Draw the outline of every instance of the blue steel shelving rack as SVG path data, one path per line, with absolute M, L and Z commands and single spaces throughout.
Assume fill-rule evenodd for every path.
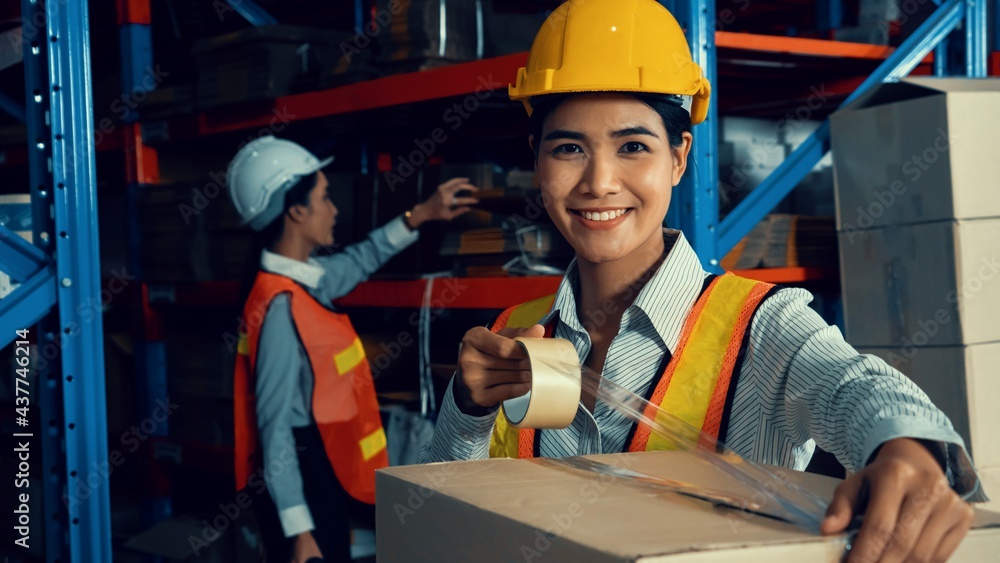
M 9 345 L 18 329 L 32 328 L 38 350 L 57 348 L 60 366 L 34 376 L 29 414 L 37 423 L 42 463 L 32 460 L 32 471 L 42 475 L 42 492 L 44 513 L 33 518 L 43 522 L 46 560 L 111 561 L 109 488 L 97 487 L 82 499 L 66 496 L 67 484 L 88 476 L 100 462 L 107 460 L 107 442 L 102 321 L 99 315 L 85 315 L 101 300 L 96 203 L 96 186 L 87 1 L 68 2 L 21 0 L 26 97 L 24 115 L 28 133 L 34 245 L 25 242 L 7 229 L 0 227 L 0 267 L 21 285 L 0 302 L 0 346 Z
M 829 121 L 825 122 L 794 151 L 723 220 L 719 220 L 717 164 L 718 130 L 717 113 L 713 106 L 705 123 L 695 127 L 693 144 L 685 181 L 676 189 L 667 222 L 683 231 L 707 268 L 719 271 L 719 261 L 774 208 L 779 204 L 828 152 L 830 147 Z M 934 49 L 941 45 L 964 19 L 965 64 L 962 74 L 969 77 L 985 78 L 987 63 L 987 0 L 948 0 L 941 2 L 935 12 L 874 71 L 842 104 L 848 104 L 878 84 L 903 78 Z M 676 16 L 686 31 L 695 60 L 704 68 L 709 80 L 716 86 L 716 55 L 714 41 L 715 0 L 661 0 Z M 935 73 L 941 76 L 948 73 L 945 48 L 936 48 Z M 828 0 L 820 5 L 828 13 L 841 3 L 836 0 Z

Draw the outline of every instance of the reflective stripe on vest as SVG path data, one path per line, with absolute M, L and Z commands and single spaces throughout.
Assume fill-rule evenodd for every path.
M 330 310 L 318 302 L 303 288 L 289 278 L 260 271 L 244 310 L 245 332 L 240 336 L 234 382 L 234 412 L 236 489 L 246 485 L 253 472 L 260 470 L 254 390 L 254 372 L 261 329 L 266 311 L 275 297 L 283 293 L 288 295 L 295 330 L 306 352 L 313 374 L 312 415 L 322 437 L 327 456 L 341 485 L 353 498 L 370 504 L 374 503 L 375 471 L 388 465 L 385 434 L 382 425 L 370 369 L 361 342 L 347 316 Z
M 719 435 L 728 392 L 745 333 L 757 308 L 774 286 L 726 273 L 714 279 L 702 294 L 686 318 L 677 348 L 650 396 L 650 402 L 715 438 Z M 500 411 L 495 423 L 490 446 L 490 457 L 535 457 L 535 430 L 517 430 L 508 425 Z M 510 308 L 500 315 L 491 330 L 497 332 L 505 327 L 530 327 L 548 314 L 554 295 Z M 669 442 L 650 432 L 649 425 L 636 425 L 627 446 L 629 452 L 669 449 Z M 546 326 L 546 336 L 550 336 L 555 326 Z M 541 306 L 545 301 L 550 305 L 539 313 Z M 646 416 L 654 416 L 651 407 Z

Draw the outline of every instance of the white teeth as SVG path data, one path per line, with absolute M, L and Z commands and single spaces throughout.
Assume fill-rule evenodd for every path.
M 581 211 L 580 213 L 585 219 L 593 221 L 607 221 L 621 216 L 626 213 L 627 209 L 619 209 L 621 210 L 599 212 Z

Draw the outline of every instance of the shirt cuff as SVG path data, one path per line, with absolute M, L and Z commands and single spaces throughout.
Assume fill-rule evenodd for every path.
M 424 457 L 429 461 L 457 461 L 488 458 L 490 441 L 497 412 L 478 417 L 466 415 L 461 412 L 454 399 L 452 387 L 454 383 L 454 377 L 444 395 L 429 451 Z
M 862 460 L 869 460 L 876 449 L 889 440 L 900 438 L 910 438 L 942 443 L 946 452 L 946 476 L 953 489 L 966 500 L 972 502 L 981 502 L 989 500 L 982 487 L 977 473 L 965 447 L 964 441 L 958 433 L 951 429 L 917 417 L 896 417 L 878 422 L 869 434 L 864 447 Z
M 303 504 L 280 510 L 279 516 L 284 534 L 286 538 L 292 538 L 302 533 L 314 530 L 314 524 L 308 506 Z
M 383 228 L 387 242 L 397 250 L 402 250 L 415 242 L 419 237 L 419 231 L 415 230 L 411 231 L 406 225 L 402 217 L 397 217 L 386 224 Z

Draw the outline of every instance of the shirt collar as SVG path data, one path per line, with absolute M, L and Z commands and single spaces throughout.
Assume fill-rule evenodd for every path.
M 306 263 L 264 249 L 261 254 L 260 267 L 269 272 L 287 277 L 311 289 L 316 289 L 325 272 L 315 259 L 310 257 Z
M 652 277 L 641 289 L 632 306 L 642 312 L 649 320 L 671 353 L 675 352 L 688 314 L 701 293 L 705 278 L 709 274 L 704 271 L 696 254 L 680 231 L 664 229 L 664 234 L 669 249 L 663 262 Z M 546 324 L 557 319 L 572 329 L 580 332 L 584 331 L 577 314 L 577 304 L 575 295 L 579 287 L 579 273 L 575 258 L 570 265 L 558 289 L 551 311 L 540 322 Z

